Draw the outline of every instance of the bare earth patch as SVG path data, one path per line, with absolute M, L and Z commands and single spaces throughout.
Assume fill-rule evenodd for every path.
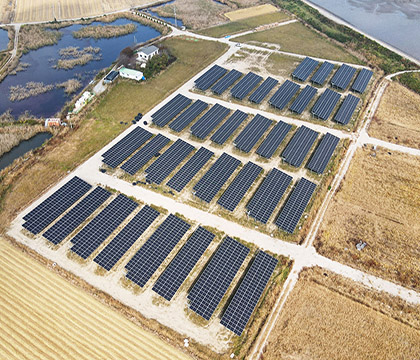
M 378 276 L 418 289 L 420 288 L 420 264 L 418 260 L 420 256 L 419 242 L 420 236 L 420 167 L 420 158 L 405 154 L 394 152 L 390 153 L 380 148 L 375 151 L 370 147 L 357 150 L 345 179 L 329 206 L 315 245 L 321 254 Z M 355 246 L 361 240 L 368 244 L 362 251 L 358 251 Z
M 420 148 L 420 96 L 397 82 L 393 81 L 387 88 L 381 100 L 380 105 L 369 127 L 368 131 L 371 136 L 394 143 L 415 148 Z
M 365 288 L 349 280 L 319 268 L 304 270 L 283 309 L 271 334 L 263 356 L 264 360 L 295 359 L 382 359 L 396 360 L 417 359 L 420 355 L 420 348 L 419 315 L 414 306 L 409 305 L 396 298 L 392 298 Z

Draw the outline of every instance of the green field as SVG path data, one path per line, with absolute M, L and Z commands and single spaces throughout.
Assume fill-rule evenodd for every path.
M 280 45 L 282 50 L 288 52 L 340 61 L 352 63 L 361 63 L 359 59 L 354 56 L 338 45 L 309 29 L 300 23 L 296 22 L 291 24 L 271 29 L 242 36 L 235 39 L 240 42 L 251 42 L 268 43 Z
M 239 21 L 235 21 L 227 23 L 222 25 L 209 28 L 198 31 L 199 34 L 205 35 L 218 38 L 224 36 L 246 31 L 262 25 L 267 24 L 286 21 L 290 19 L 288 15 L 282 12 L 277 12 L 269 14 L 262 15 L 249 18 Z

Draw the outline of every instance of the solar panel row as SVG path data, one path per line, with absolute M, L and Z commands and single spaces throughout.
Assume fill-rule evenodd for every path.
M 331 158 L 332 155 L 339 142 L 339 138 L 329 133 L 326 133 L 320 142 L 317 148 L 311 158 L 307 166 L 311 170 L 318 174 L 322 174 Z
M 283 160 L 293 166 L 297 167 L 301 166 L 302 163 L 312 146 L 318 136 L 317 132 L 305 126 L 301 126 L 296 132 L 293 137 L 284 150 L 282 154 Z
M 220 145 L 224 144 L 249 115 L 239 110 L 236 110 L 220 128 L 212 135 L 211 140 L 216 143 Z
M 195 81 L 195 85 L 198 89 L 203 91 L 207 90 L 218 80 L 228 71 L 222 67 L 218 65 L 215 65 L 206 72 Z
M 252 72 L 250 72 L 238 82 L 231 90 L 231 95 L 236 98 L 240 100 L 243 100 L 257 85 L 262 79 L 262 77 Z
M 215 84 L 211 89 L 215 94 L 220 95 L 228 88 L 237 80 L 242 76 L 242 73 L 236 70 L 232 70 Z
M 257 104 L 260 104 L 263 100 L 269 93 L 278 83 L 278 81 L 272 77 L 268 77 L 249 97 L 249 101 L 253 102 Z
M 238 136 L 234 142 L 235 146 L 240 150 L 245 152 L 249 152 L 255 145 L 272 123 L 272 120 L 268 119 L 258 113 Z
M 292 73 L 292 77 L 297 79 L 301 81 L 306 81 L 306 80 L 315 69 L 318 65 L 318 61 L 315 60 L 308 57 L 306 57 L 297 67 Z
M 268 159 L 273 155 L 290 130 L 292 126 L 289 124 L 282 122 L 284 121 L 279 121 L 270 132 L 266 138 L 258 148 L 256 151 L 257 154 Z
M 370 80 L 373 75 L 372 71 L 366 69 L 362 69 L 359 73 L 354 82 L 351 89 L 359 93 L 363 93 L 365 90 Z
M 157 112 L 152 115 L 152 120 L 155 125 L 162 127 L 164 126 L 176 116 L 190 104 L 192 100 L 182 95 L 183 94 L 178 94 L 177 96 L 166 104 Z
M 289 198 L 288 198 L 275 223 L 279 228 L 289 233 L 293 233 L 305 209 L 309 202 L 316 187 L 316 184 L 311 182 L 305 178 L 301 178 L 297 185 L 293 190 Z
M 348 124 L 360 100 L 359 98 L 349 94 L 345 99 L 334 117 L 334 121 L 344 125 Z
M 239 336 L 241 336 L 242 333 L 262 295 L 267 284 L 278 262 L 279 261 L 263 251 L 259 251 L 254 259 L 250 268 L 241 282 L 239 287 L 228 306 L 221 319 L 221 324 Z
M 326 61 L 320 67 L 311 78 L 311 82 L 318 85 L 323 85 L 327 78 L 330 74 L 334 67 L 334 65 L 333 64 Z
M 350 83 L 350 82 L 356 71 L 356 69 L 346 64 L 343 64 L 337 71 L 334 75 L 331 80 L 331 85 L 335 87 L 343 90 L 347 88 Z
M 307 85 L 303 90 L 297 97 L 293 103 L 291 105 L 289 109 L 293 112 L 300 114 L 303 112 L 317 92 L 317 89 L 314 88 L 309 85 Z
M 300 86 L 292 81 L 286 80 L 269 100 L 269 104 L 280 110 L 282 110 L 293 97 L 297 92 L 300 88 Z
M 250 249 L 230 237 L 226 237 L 196 282 L 188 295 L 190 309 L 208 321 L 216 309 L 248 254 Z
M 208 107 L 208 104 L 200 100 L 197 100 L 187 109 L 173 121 L 171 123 L 169 126 L 173 131 L 179 132 L 183 130 L 199 115 Z
M 229 114 L 230 110 L 224 107 L 219 104 L 216 104 L 199 119 L 197 121 L 191 128 L 191 133 L 200 139 L 203 139 L 209 135 L 225 117 Z
M 292 180 L 292 177 L 274 168 L 273 168 L 264 180 L 250 201 L 247 206 L 248 211 L 248 215 L 265 224 L 266 224 Z
M 341 96 L 340 94 L 330 89 L 326 89 L 318 99 L 312 109 L 312 115 L 323 120 L 327 120 L 331 114 L 338 102 Z

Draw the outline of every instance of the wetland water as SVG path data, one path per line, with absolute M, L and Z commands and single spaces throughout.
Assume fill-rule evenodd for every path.
M 8 47 L 9 38 L 8 37 L 8 31 L 0 28 L 0 51 L 6 50 Z
M 420 0 L 403 1 L 393 0 L 308 0 L 312 3 L 324 9 L 347 22 L 363 32 L 391 45 L 396 48 L 413 57 L 420 60 Z

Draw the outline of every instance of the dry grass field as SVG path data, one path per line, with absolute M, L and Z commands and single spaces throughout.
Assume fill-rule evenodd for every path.
M 145 0 L 93 0 L 89 1 L 77 0 L 64 0 L 60 1 L 46 0 L 17 0 L 16 12 L 14 20 L 16 22 L 23 22 L 50 21 L 55 19 L 59 20 L 64 19 L 70 19 L 93 16 L 120 10 L 127 9 L 136 6 L 140 6 L 153 3 L 155 1 Z
M 419 240 L 420 236 L 420 158 L 402 153 L 392 152 L 379 148 L 375 151 L 370 147 L 357 150 L 344 181 L 328 208 L 315 244 L 321 254 L 365 271 L 420 290 L 420 264 L 418 260 L 420 256 Z M 364 241 L 368 244 L 361 252 L 354 246 L 360 241 Z
M 188 359 L 189 357 L 165 343 L 154 335 L 142 329 L 80 289 L 74 286 L 50 270 L 11 245 L 4 240 L 0 239 L 0 315 L 0 359 L 56 359 L 60 358 L 75 359 Z
M 274 6 L 270 4 L 263 4 L 265 5 L 261 5 L 243 9 L 241 9 L 225 13 L 225 16 L 230 19 L 228 20 L 235 21 L 242 20 L 248 18 L 263 15 L 269 14 L 278 11 L 278 9 Z
M 417 148 L 420 148 L 420 96 L 394 80 L 387 88 L 381 100 L 380 105 L 371 123 L 368 131 L 371 136 L 394 143 Z
M 298 359 L 306 360 L 313 359 L 332 359 L 337 360 L 366 359 L 413 360 L 420 358 L 420 322 L 418 310 L 398 299 L 370 290 L 337 275 L 316 268 L 303 270 L 298 281 L 283 309 L 271 334 L 263 356 L 263 360 Z
M 11 20 L 12 12 L 14 5 L 15 1 L 11 0 L 0 0 L 0 23 L 9 23 Z

